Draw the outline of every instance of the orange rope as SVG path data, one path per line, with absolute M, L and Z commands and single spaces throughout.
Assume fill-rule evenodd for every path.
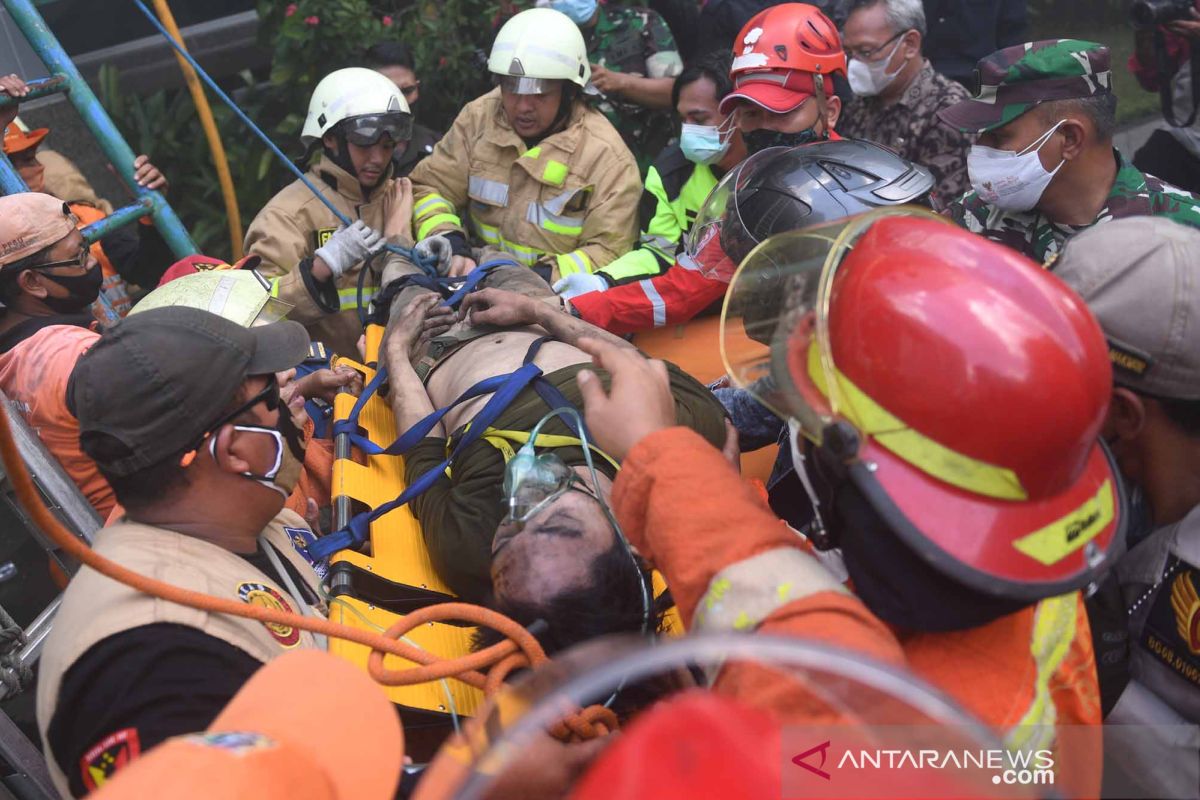
M 501 679 L 516 666 L 538 666 L 548 660 L 537 639 L 518 623 L 490 609 L 463 603 L 438 604 L 408 614 L 381 635 L 335 622 L 192 591 L 140 574 L 100 555 L 66 529 L 45 506 L 18 451 L 8 415 L 10 408 L 0 408 L 0 457 L 20 501 L 33 520 L 59 548 L 96 572 L 144 593 L 184 606 L 289 627 L 355 642 L 371 648 L 368 670 L 372 678 L 383 685 L 409 685 L 453 677 L 478 688 L 498 687 Z M 449 619 L 459 620 L 491 628 L 506 636 L 508 640 L 467 656 L 447 660 L 398 639 L 408 631 L 424 623 Z M 616 729 L 616 720 L 606 708 L 596 713 L 595 706 L 557 726 L 563 736 L 578 735 L 582 729 L 590 738 Z M 383 668 L 385 654 L 399 656 L 422 666 L 398 671 Z M 504 662 L 505 666 L 498 679 L 490 682 L 479 670 Z M 602 726 L 591 726 L 592 719 L 602 722 Z

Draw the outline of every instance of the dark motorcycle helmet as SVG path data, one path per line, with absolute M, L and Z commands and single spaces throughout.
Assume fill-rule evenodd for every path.
M 768 148 L 748 157 L 723 178 L 706 199 L 689 233 L 684 254 L 696 260 L 700 269 L 708 273 L 703 257 L 697 257 L 717 234 L 722 252 L 736 266 L 755 246 L 773 235 L 840 219 L 883 206 L 910 204 L 927 205 L 935 182 L 929 170 L 906 160 L 888 148 L 865 140 L 823 141 L 790 148 Z

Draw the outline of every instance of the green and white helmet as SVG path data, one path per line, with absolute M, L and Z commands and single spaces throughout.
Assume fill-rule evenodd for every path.
M 388 134 L 395 143 L 411 139 L 412 119 L 409 107 L 401 92 L 392 81 L 374 70 L 363 68 L 345 68 L 333 72 L 323 78 L 314 89 L 300 140 L 306 147 L 329 132 L 340 123 L 347 121 L 353 123 L 343 128 L 349 141 L 360 146 L 371 146 L 384 134 Z
M 208 311 L 245 327 L 268 324 L 284 319 L 292 308 L 290 304 L 271 296 L 270 283 L 253 269 L 220 269 L 201 272 L 176 278 L 150 292 L 130 310 L 131 315 L 155 308 L 174 306 L 184 306 Z
M 564 14 L 549 8 L 532 8 L 519 13 L 506 22 L 497 35 L 488 60 L 488 69 L 508 91 L 521 94 L 544 94 L 550 89 L 549 81 L 565 80 L 584 88 L 590 80 L 591 72 L 583 35 L 576 24 Z

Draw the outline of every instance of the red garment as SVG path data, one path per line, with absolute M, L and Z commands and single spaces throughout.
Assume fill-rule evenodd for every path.
M 698 271 L 682 267 L 677 263 L 664 273 L 652 278 L 618 286 L 602 292 L 591 292 L 572 299 L 571 304 L 585 321 L 619 335 L 684 323 L 724 296 L 729 281 L 706 277 Z
M 1168 64 L 1170 72 L 1168 79 L 1190 58 L 1190 43 L 1185 37 L 1169 32 L 1164 32 L 1165 36 Z M 1146 91 L 1158 91 L 1160 87 L 1160 78 L 1157 63 L 1145 64 L 1141 62 L 1135 51 L 1128 60 L 1127 67 Z

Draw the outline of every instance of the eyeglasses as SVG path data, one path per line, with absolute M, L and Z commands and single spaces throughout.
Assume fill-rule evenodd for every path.
M 845 50 L 846 55 L 860 61 L 870 61 L 877 54 L 889 45 L 904 35 L 909 31 L 905 30 L 898 33 L 879 46 L 869 49 L 860 49 L 854 50 L 847 48 Z
M 27 269 L 46 269 L 62 267 L 73 267 L 86 268 L 90 257 L 90 250 L 89 246 L 85 244 L 75 258 L 32 265 Z

